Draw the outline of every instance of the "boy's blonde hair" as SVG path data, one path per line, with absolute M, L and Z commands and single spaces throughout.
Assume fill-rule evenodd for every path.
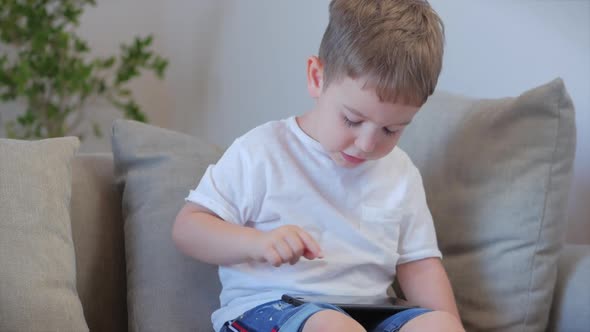
M 332 82 L 347 77 L 355 79 L 366 78 L 368 87 L 375 89 L 378 97 L 385 102 L 422 105 L 435 89 L 442 66 L 444 39 L 444 24 L 426 0 L 333 0 L 330 4 L 330 20 L 320 45 L 319 58 L 324 67 L 324 90 Z

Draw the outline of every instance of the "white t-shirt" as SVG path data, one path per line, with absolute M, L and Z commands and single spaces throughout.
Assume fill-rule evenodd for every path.
M 344 168 L 334 163 L 321 145 L 302 131 L 293 116 L 285 120 L 269 122 L 254 129 L 236 140 L 227 150 L 217 164 L 209 166 L 196 189 L 190 192 L 186 200 L 207 208 L 228 222 L 267 231 L 288 224 L 298 225 L 309 232 L 318 241 L 324 255 L 323 259 L 308 260 L 303 258 L 295 265 L 286 264 L 277 268 L 267 264 L 252 262 L 219 267 L 219 277 L 223 287 L 220 295 L 221 307 L 212 314 L 212 322 L 217 332 L 225 321 L 233 319 L 254 306 L 280 298 L 283 293 L 304 293 L 334 295 L 383 295 L 395 276 L 396 265 L 425 258 L 442 256 L 438 249 L 431 215 L 427 206 L 420 174 L 405 153 L 397 147 L 388 155 L 376 161 L 368 161 L 354 168 Z

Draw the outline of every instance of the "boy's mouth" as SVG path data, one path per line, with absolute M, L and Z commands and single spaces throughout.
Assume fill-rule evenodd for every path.
M 341 152 L 341 155 L 343 159 L 350 163 L 354 164 L 358 164 L 362 163 L 367 160 L 366 159 L 358 158 L 347 154 L 343 152 Z

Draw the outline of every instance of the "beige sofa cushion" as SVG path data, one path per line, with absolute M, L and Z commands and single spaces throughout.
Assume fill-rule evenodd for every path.
M 76 289 L 75 257 L 69 213 L 71 182 L 71 161 L 79 145 L 78 139 L 69 137 L 32 142 L 0 139 L 0 331 L 6 332 L 19 331 L 88 331 L 80 301 Z
M 421 170 L 426 191 L 428 203 L 434 218 L 444 264 L 452 281 L 463 320 L 468 331 L 508 332 L 513 331 L 544 331 L 548 320 L 556 278 L 558 257 L 565 230 L 565 208 L 574 157 L 576 135 L 573 105 L 560 78 L 515 97 L 498 99 L 480 99 L 463 97 L 446 93 L 436 93 L 418 114 L 403 136 L 400 143 Z

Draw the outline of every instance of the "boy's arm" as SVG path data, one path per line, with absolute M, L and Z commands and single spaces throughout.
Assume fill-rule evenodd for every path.
M 172 235 L 174 242 L 179 250 L 185 254 L 191 257 L 204 262 L 220 265 L 227 265 L 245 262 L 251 259 L 252 244 L 255 243 L 260 231 L 226 222 L 205 209 L 195 204 L 190 203 L 186 203 L 177 215 L 174 224 L 172 231 Z
M 428 258 L 397 265 L 397 277 L 403 292 L 406 297 L 410 302 L 429 309 L 444 311 L 451 313 L 461 321 L 459 315 L 451 285 L 440 259 L 438 258 Z
M 294 265 L 301 255 L 308 259 L 321 258 L 320 246 L 306 232 L 296 226 L 284 226 L 269 232 L 263 232 L 250 227 L 233 224 L 225 221 L 216 216 L 206 209 L 189 202 L 178 212 L 172 231 L 172 236 L 177 248 L 185 254 L 200 261 L 218 265 L 228 265 L 242 263 L 249 261 L 258 261 L 267 262 L 272 265 L 277 266 L 288 262 Z

